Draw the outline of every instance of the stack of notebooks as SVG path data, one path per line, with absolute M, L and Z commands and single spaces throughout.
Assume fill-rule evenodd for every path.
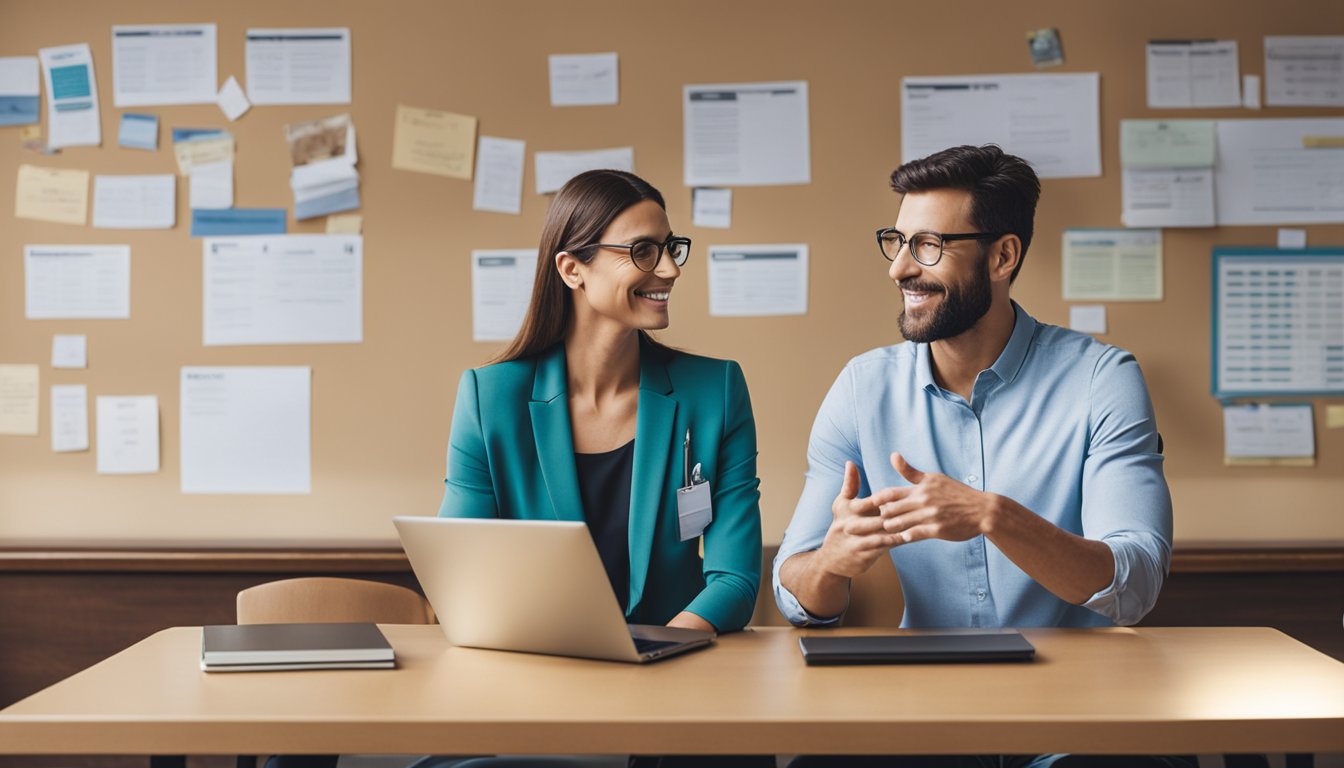
M 395 666 L 393 649 L 374 623 L 306 623 L 292 624 L 219 625 L 203 627 L 201 668 L 208 672 L 316 670 L 323 669 L 389 669 Z

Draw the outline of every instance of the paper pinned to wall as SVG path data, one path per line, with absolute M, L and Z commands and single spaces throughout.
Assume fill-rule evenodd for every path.
M 688 186 L 729 186 L 806 184 L 811 182 L 808 82 L 804 81 L 762 83 L 687 85 L 683 88 L 684 182 Z
M 359 175 L 355 167 L 358 160 L 356 132 L 348 113 L 284 126 L 292 163 L 290 184 L 295 200 L 295 220 L 303 220 L 358 208 L 361 204 L 359 192 Z
M 1264 41 L 1266 91 L 1266 103 L 1270 106 L 1305 106 L 1344 107 L 1344 35 L 1319 36 L 1265 36 Z
M 176 175 L 165 174 L 120 176 L 98 175 L 94 181 L 94 203 L 93 224 L 94 228 L 139 229 L 171 229 L 175 226 L 176 203 Z
M 69 224 L 83 225 L 87 222 L 89 172 L 81 170 L 49 168 L 21 164 L 18 169 L 15 202 L 15 217 Z
M 537 257 L 536 249 L 474 250 L 472 254 L 472 289 L 473 341 L 508 341 L 513 339 L 521 327 L 532 293 Z
M 148 106 L 183 104 L 208 104 L 215 100 L 216 78 L 216 24 L 132 25 L 113 25 L 112 31 L 113 93 L 115 107 Z
M 612 105 L 618 104 L 618 57 L 616 53 L 598 53 L 594 54 L 581 54 L 549 55 L 550 98 L 552 106 Z
M 39 64 L 37 58 L 32 56 L 18 56 L 16 57 L 0 57 L 0 126 L 37 124 L 40 120 L 40 91 Z
M 632 147 L 579 151 L 536 152 L 534 156 L 536 185 L 537 194 L 547 194 L 558 191 L 573 177 L 588 170 L 603 169 L 610 169 L 634 172 L 634 155 Z
M 1128 168 L 1166 168 L 1213 167 L 1216 157 L 1215 120 L 1121 120 L 1121 166 Z
M 515 214 L 520 214 L 525 160 L 525 141 L 486 136 L 480 136 L 473 193 L 473 210 Z
M 174 153 L 180 175 L 189 175 L 196 166 L 232 161 L 235 153 L 235 143 L 231 133 L 218 129 L 205 129 L 173 128 L 172 135 Z
M 1147 44 L 1147 104 L 1150 108 L 1239 107 L 1241 103 L 1237 40 L 1153 40 Z
M 342 214 L 329 216 L 326 221 L 325 234 L 344 234 L 357 235 L 362 234 L 363 216 L 359 214 Z
M 719 188 L 697 187 L 692 191 L 692 222 L 694 226 L 701 227 L 726 229 L 731 227 L 732 190 L 727 188 Z
M 1071 301 L 1159 301 L 1163 295 L 1162 239 L 1160 230 L 1066 229 L 1063 234 L 1063 297 Z
M 258 28 L 247 30 L 245 48 L 247 93 L 253 105 L 320 104 L 349 104 L 351 100 L 351 36 L 349 28 Z
M 234 76 L 230 76 L 216 94 L 216 103 L 230 122 L 236 121 L 252 107 Z
M 1099 73 L 1021 74 L 924 77 L 902 78 L 901 135 L 903 163 L 961 144 L 982 145 L 990 142 L 1026 160 L 1041 178 L 1100 177 Z
M 39 366 L 23 364 L 0 364 L 0 434 L 11 435 L 38 435 L 39 388 Z
M 92 57 L 88 43 L 40 49 L 39 56 L 43 67 L 47 101 L 47 148 L 54 149 L 73 146 L 98 146 L 102 142 L 98 93 Z
M 83 334 L 54 334 L 53 339 L 51 364 L 53 368 L 80 369 L 87 368 L 87 336 Z
M 772 244 L 768 245 L 716 245 L 709 248 L 710 316 L 762 316 L 803 315 L 807 313 L 808 299 L 808 246 L 804 244 Z
M 130 245 L 29 245 L 24 248 L 25 268 L 25 319 L 97 318 L 124 319 L 130 317 Z
M 233 174 L 233 163 L 231 159 L 219 162 L 197 165 L 192 168 L 189 174 L 189 205 L 190 209 L 219 210 L 232 208 L 234 201 Z
M 311 494 L 311 367 L 274 367 L 182 367 L 180 380 L 181 468 L 181 492 L 189 493 Z
M 97 472 L 101 474 L 145 474 L 159 472 L 160 465 L 159 416 L 157 395 L 142 396 L 100 396 L 96 397 Z
M 392 166 L 398 169 L 471 180 L 476 144 L 477 118 L 448 112 L 398 105 L 394 132 Z
M 363 341 L 362 286 L 362 237 L 354 235 L 280 235 L 240 237 L 214 237 L 203 240 L 202 294 L 203 342 L 206 346 L 223 345 L 353 343 Z
M 51 387 L 51 429 L 52 451 L 57 452 L 71 452 L 89 450 L 88 390 L 86 385 L 77 385 L 55 385 Z
M 121 119 L 118 135 L 118 143 L 119 147 L 155 151 L 158 147 L 158 138 L 159 120 L 157 115 L 132 113 L 123 113 Z
M 1069 310 L 1069 326 L 1071 330 L 1092 334 L 1107 334 L 1107 314 L 1105 305 L 1070 305 Z
M 1314 423 L 1313 410 L 1311 404 L 1257 404 L 1227 404 L 1223 406 L 1225 439 L 1225 463 L 1231 465 L 1274 465 L 1311 466 L 1315 464 Z
M 1319 136 L 1344 136 L 1344 118 L 1220 119 L 1216 126 L 1218 149 L 1215 170 L 1215 192 L 1218 225 L 1259 225 L 1344 223 L 1344 168 L 1344 150 L 1336 147 L 1306 147 L 1306 139 Z

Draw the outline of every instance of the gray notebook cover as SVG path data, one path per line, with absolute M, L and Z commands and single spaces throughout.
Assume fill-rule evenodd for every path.
M 799 638 L 805 662 L 810 665 L 841 664 L 1024 661 L 1034 658 L 1035 649 L 1019 632 L 992 633 L 920 634 L 887 636 L 811 636 Z
M 226 665 L 330 664 L 348 662 L 391 662 L 394 658 L 393 649 L 376 625 L 371 623 L 304 623 L 294 624 L 217 625 L 203 627 L 202 664 L 208 667 Z

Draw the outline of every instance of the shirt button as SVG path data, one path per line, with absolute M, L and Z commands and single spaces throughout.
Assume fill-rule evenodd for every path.
M 986 592 L 980 589 L 977 593 L 977 597 L 979 601 L 983 601 L 986 596 Z
M 966 477 L 966 482 L 973 484 L 979 481 L 979 477 L 973 474 Z

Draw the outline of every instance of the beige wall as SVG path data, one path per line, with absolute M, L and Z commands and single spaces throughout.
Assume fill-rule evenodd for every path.
M 1013 293 L 1039 320 L 1066 325 L 1067 306 L 1060 297 L 1059 235 L 1064 227 L 1119 227 L 1118 119 L 1151 117 L 1279 117 L 1339 114 L 1325 109 L 1148 111 L 1144 94 L 1144 42 L 1154 37 L 1238 39 L 1243 73 L 1263 73 L 1263 34 L 1344 33 L 1338 0 L 1207 2 L 1037 0 L 1029 3 L 939 2 L 423 2 L 236 2 L 196 5 L 149 1 L 4 0 L 0 55 L 35 54 L 39 47 L 88 41 L 93 47 L 102 102 L 103 145 L 44 158 L 20 150 L 16 129 L 0 129 L 0 179 L 12 179 L 20 162 L 110 173 L 169 173 L 175 166 L 165 138 L 172 126 L 225 126 L 214 106 L 160 107 L 162 149 L 153 155 L 115 147 L 119 112 L 111 103 L 110 25 L 117 23 L 218 22 L 220 77 L 243 76 L 243 34 L 248 26 L 350 26 L 354 40 L 353 117 L 359 133 L 365 225 L 365 342 L 358 345 L 203 348 L 200 340 L 200 244 L 188 238 L 186 193 L 179 194 L 178 228 L 164 232 L 118 232 L 13 219 L 13 181 L 0 184 L 0 363 L 42 363 L 41 435 L 0 438 L 0 542 L 351 543 L 391 543 L 390 515 L 436 511 L 454 388 L 462 369 L 485 362 L 499 347 L 470 341 L 470 250 L 533 246 L 549 199 L 526 192 L 521 217 L 471 211 L 471 183 L 390 168 L 392 119 L 398 103 L 479 116 L 481 133 L 528 141 L 527 191 L 534 188 L 530 152 L 634 145 L 637 170 L 665 192 L 673 227 L 697 241 L 673 303 L 673 326 L 662 338 L 677 346 L 742 362 L 756 404 L 766 541 L 778 541 L 801 488 L 806 440 L 815 409 L 845 360 L 869 348 L 897 341 L 898 298 L 872 241 L 872 230 L 894 220 L 896 199 L 884 181 L 899 159 L 899 80 L 902 75 L 1032 72 L 1023 31 L 1057 25 L 1063 36 L 1067 72 L 1100 71 L 1104 177 L 1045 181 L 1035 241 Z M 1164 238 L 1166 299 L 1159 303 L 1111 304 L 1108 341 L 1135 352 L 1146 373 L 1166 443 L 1179 542 L 1339 542 L 1344 537 L 1344 430 L 1327 430 L 1317 399 L 1318 466 L 1308 469 L 1233 469 L 1222 466 L 1221 410 L 1209 393 L 1210 247 L 1273 244 L 1273 227 L 1170 230 Z M 313 494 L 305 496 L 186 496 L 179 493 L 178 374 L 183 365 L 311 365 L 313 369 Z M 732 230 L 700 230 L 690 225 L 690 192 L 682 183 L 681 84 L 792 79 L 809 81 L 813 184 L 735 190 Z M 147 476 L 97 476 L 93 453 L 55 454 L 50 450 L 48 387 L 59 383 L 88 383 L 91 396 L 157 394 L 162 416 L 162 472 Z M 132 244 L 132 319 L 119 321 L 24 320 L 22 244 L 59 242 Z M 806 317 L 729 319 L 708 317 L 706 245 L 805 241 L 811 248 L 810 312 Z M 282 124 L 344 111 L 342 107 L 260 107 L 229 127 L 237 137 L 236 204 L 241 207 L 291 207 Z M 611 50 L 620 53 L 621 105 L 556 109 L 548 107 L 547 54 Z M 49 348 L 54 333 L 88 334 L 90 368 L 52 371 Z M 1308 227 L 1313 246 L 1344 243 L 1344 225 Z M 321 231 L 317 220 L 291 225 L 291 232 Z

